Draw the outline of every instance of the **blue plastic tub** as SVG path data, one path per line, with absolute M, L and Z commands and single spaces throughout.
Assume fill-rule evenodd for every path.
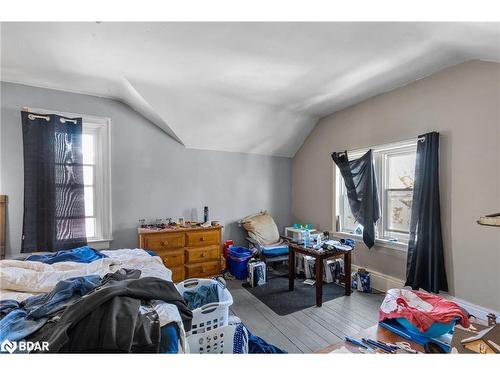
M 248 275 L 247 266 L 248 262 L 252 255 L 252 251 L 245 247 L 231 246 L 228 251 L 227 264 L 229 270 L 237 279 L 241 280 L 246 279 Z
M 459 319 L 458 318 L 454 319 L 448 323 L 440 323 L 436 322 L 432 324 L 428 330 L 424 332 L 421 331 L 407 320 L 408 319 L 402 318 L 397 318 L 396 321 L 402 325 L 406 329 L 410 332 L 414 334 L 425 336 L 431 338 L 435 338 L 448 333 L 453 330 L 456 323 Z

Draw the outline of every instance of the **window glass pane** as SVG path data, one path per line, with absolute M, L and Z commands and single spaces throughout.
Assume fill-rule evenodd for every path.
M 387 161 L 386 165 L 388 176 L 387 180 L 388 184 L 387 188 L 394 189 L 413 188 L 415 169 L 416 152 L 407 152 L 405 153 L 391 154 L 387 155 Z
M 84 185 L 93 185 L 94 181 L 94 166 L 84 166 L 83 169 Z
M 387 205 L 386 220 L 385 224 L 386 236 L 390 236 L 399 238 L 398 233 L 408 234 L 410 225 L 413 190 L 387 190 Z
M 343 194 L 343 219 L 344 217 L 343 223 L 343 227 L 342 229 L 346 231 L 353 231 L 357 228 L 357 224 L 353 215 L 350 208 L 348 200 L 347 194 Z
M 95 218 L 87 218 L 85 219 L 86 223 L 86 236 L 87 238 L 91 238 L 96 236 L 96 222 Z
M 91 187 L 85 187 L 84 190 L 85 210 L 85 216 L 94 216 L 94 190 L 93 186 L 89 186 Z
M 83 163 L 86 164 L 94 164 L 95 160 L 94 149 L 94 136 L 91 134 L 83 134 L 82 137 L 82 141 Z

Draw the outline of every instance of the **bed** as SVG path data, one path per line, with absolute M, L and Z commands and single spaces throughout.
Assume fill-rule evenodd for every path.
M 139 279 L 152 277 L 171 282 L 172 278 L 172 272 L 164 266 L 161 258 L 150 252 L 140 249 L 121 249 L 97 252 L 103 256 L 87 263 L 81 263 L 73 261 L 62 261 L 50 264 L 35 260 L 0 260 L 0 300 L 21 302 L 31 297 L 50 293 L 60 281 L 91 275 L 96 275 L 100 278 L 124 269 L 141 271 Z M 159 321 L 162 342 L 167 341 L 168 353 L 178 352 L 179 353 L 188 352 L 185 330 L 186 315 L 182 316 L 177 305 L 153 299 L 147 302 L 156 312 Z

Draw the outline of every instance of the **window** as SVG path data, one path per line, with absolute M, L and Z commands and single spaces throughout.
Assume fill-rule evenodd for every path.
M 110 148 L 110 119 L 106 118 L 70 113 L 64 113 L 57 111 L 29 108 L 34 112 L 44 114 L 54 113 L 68 117 L 82 117 L 82 140 L 84 191 L 87 241 L 93 243 L 93 247 L 104 248 L 108 247 L 111 240 L 111 210 L 110 187 L 110 166 L 109 162 Z
M 376 240 L 407 245 L 410 225 L 416 154 L 416 140 L 413 140 L 380 146 L 372 147 L 374 159 L 375 171 L 377 181 L 381 216 L 376 225 Z M 336 166 L 336 214 L 340 232 L 358 235 L 362 235 L 363 228 L 355 220 L 350 209 L 344 183 L 340 172 Z M 349 159 L 353 160 L 363 155 L 368 149 L 348 151 Z

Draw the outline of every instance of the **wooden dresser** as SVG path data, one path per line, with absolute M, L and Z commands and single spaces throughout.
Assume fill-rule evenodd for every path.
M 172 272 L 172 278 L 175 283 L 190 278 L 203 278 L 221 274 L 222 267 L 221 266 L 222 257 L 221 248 L 222 226 L 213 226 L 205 228 L 185 228 L 158 230 L 145 229 L 141 228 L 138 229 L 139 239 L 139 247 L 143 249 L 155 251 L 162 258 L 163 262 Z

